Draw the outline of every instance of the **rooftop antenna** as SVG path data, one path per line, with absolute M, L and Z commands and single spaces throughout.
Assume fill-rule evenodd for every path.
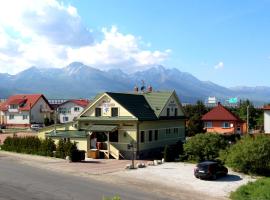
M 143 93 L 145 89 L 145 85 L 144 80 L 140 80 L 142 81 L 142 85 L 140 89 L 141 89 L 141 90 Z

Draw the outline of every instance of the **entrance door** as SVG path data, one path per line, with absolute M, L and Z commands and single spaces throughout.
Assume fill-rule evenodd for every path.
M 108 133 L 110 134 L 109 140 L 110 138 L 110 142 L 118 142 L 119 138 L 118 137 L 118 130 L 117 130 L 113 132 Z

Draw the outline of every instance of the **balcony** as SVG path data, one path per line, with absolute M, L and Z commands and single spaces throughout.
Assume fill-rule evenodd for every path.
M 13 113 L 18 113 L 20 111 L 16 108 L 10 108 L 9 107 L 8 112 Z
M 53 112 L 51 109 L 47 108 L 40 108 L 40 112 L 43 113 L 48 113 Z

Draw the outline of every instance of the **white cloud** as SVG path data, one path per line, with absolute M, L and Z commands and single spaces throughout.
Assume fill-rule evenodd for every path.
M 225 68 L 224 67 L 224 63 L 221 61 L 216 65 L 213 67 L 218 70 L 219 69 Z
M 141 39 L 129 34 L 124 35 L 117 30 L 117 27 L 113 26 L 110 30 L 103 28 L 104 39 L 99 43 L 92 46 L 83 47 L 75 49 L 69 48 L 68 53 L 69 62 L 75 61 L 79 61 L 92 66 L 107 69 L 114 67 L 122 68 L 123 69 L 127 69 L 130 71 L 134 71 L 149 67 L 149 66 L 162 63 L 168 56 L 171 50 L 165 50 L 164 52 L 156 51 L 142 50 L 139 44 Z
M 116 26 L 112 26 L 110 29 L 104 28 L 100 31 L 103 36 L 101 41 L 94 41 L 92 33 L 88 28 L 83 25 L 82 20 L 76 8 L 70 5 L 65 5 L 55 0 L 26 0 L 24 1 L 10 0 L 2 3 L 0 9 L 0 72 L 15 73 L 31 66 L 46 67 L 62 67 L 74 61 L 79 61 L 91 66 L 106 69 L 115 67 L 125 69 L 132 71 L 140 70 L 156 64 L 161 64 L 170 55 L 170 50 L 160 51 L 156 50 L 154 51 L 146 50 L 142 47 L 150 48 L 142 39 L 131 34 L 124 34 L 119 32 Z

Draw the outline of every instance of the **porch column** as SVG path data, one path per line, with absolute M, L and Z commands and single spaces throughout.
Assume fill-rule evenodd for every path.
M 107 148 L 108 154 L 108 158 L 109 160 L 110 152 L 110 143 L 109 132 L 106 133 L 107 139 Z

